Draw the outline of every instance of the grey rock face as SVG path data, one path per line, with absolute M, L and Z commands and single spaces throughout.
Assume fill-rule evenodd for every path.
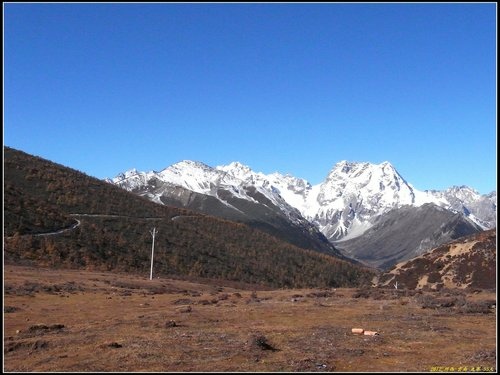
M 371 266 L 383 269 L 387 269 L 399 262 L 410 259 L 451 240 L 467 235 L 483 231 L 480 227 L 459 213 L 455 213 L 432 204 L 425 204 L 419 207 L 405 206 L 391 211 L 377 219 L 374 226 L 358 237 L 348 240 L 335 242 L 335 246 L 346 255 Z

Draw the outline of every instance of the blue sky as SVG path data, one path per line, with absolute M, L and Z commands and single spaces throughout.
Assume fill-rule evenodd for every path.
M 418 189 L 444 189 L 453 185 L 469 185 L 484 194 L 496 189 L 496 3 L 456 3 L 344 4 L 328 3 L 248 4 L 94 3 L 40 4 L 4 3 L 4 144 L 105 179 L 132 168 L 145 171 L 159 170 L 184 159 L 201 161 L 212 166 L 239 161 L 262 173 L 280 172 L 304 178 L 315 184 L 322 181 L 337 161 L 391 162 L 404 178 Z

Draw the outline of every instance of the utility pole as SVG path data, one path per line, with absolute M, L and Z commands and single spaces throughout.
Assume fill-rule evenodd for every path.
M 153 266 L 154 252 L 155 236 L 158 232 L 155 227 L 150 232 L 152 236 L 152 249 L 151 262 L 150 279 L 151 280 L 152 280 L 153 272 Z

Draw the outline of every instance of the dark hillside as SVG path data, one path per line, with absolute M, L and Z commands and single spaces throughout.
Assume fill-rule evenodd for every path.
M 4 146 L 4 193 L 5 235 L 10 236 L 17 232 L 21 234 L 45 232 L 68 225 L 74 221 L 67 214 L 76 213 L 120 215 L 132 215 L 136 217 L 170 217 L 181 214 L 186 214 L 186 210 L 160 206 L 144 198 L 139 198 L 116 187 L 80 172 L 29 154 Z
M 301 249 L 245 225 L 195 213 L 191 211 L 160 205 L 77 171 L 13 149 L 4 147 L 4 235 L 4 257 L 6 262 L 36 264 L 55 267 L 124 271 L 149 275 L 151 244 L 150 230 L 154 225 L 159 231 L 155 244 L 155 275 L 188 275 L 241 281 L 279 287 L 332 286 L 354 286 L 371 281 L 372 272 L 331 256 Z M 35 235 L 65 229 L 69 230 L 55 235 Z

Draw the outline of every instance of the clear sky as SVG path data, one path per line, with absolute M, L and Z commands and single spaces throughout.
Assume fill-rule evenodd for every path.
M 79 170 L 97 178 L 115 177 L 118 173 L 134 168 L 143 171 L 160 170 L 183 159 L 194 160 L 215 166 L 238 161 L 258 172 L 271 173 L 277 171 L 304 178 L 313 184 L 321 182 L 336 162 L 343 160 L 378 163 L 389 161 L 416 189 L 444 189 L 453 185 L 469 185 L 484 194 L 496 189 L 496 70 L 496 3 L 344 3 L 253 3 L 212 4 L 176 3 L 65 3 L 3 3 L 4 19 L 4 144 Z

